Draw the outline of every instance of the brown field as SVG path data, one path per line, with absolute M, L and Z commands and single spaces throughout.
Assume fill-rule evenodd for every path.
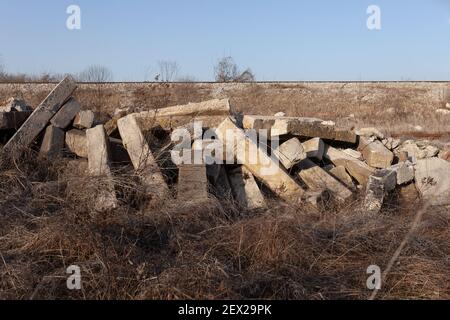
M 10 162 L 6 154 L 1 155 L 0 172 L 0 299 L 314 299 L 368 299 L 373 292 L 366 288 L 367 268 L 376 264 L 384 270 L 403 241 L 408 241 L 382 283 L 377 299 L 450 299 L 450 208 L 427 208 L 415 197 L 410 198 L 406 192 L 394 194 L 380 215 L 370 215 L 359 210 L 359 200 L 344 207 L 326 204 L 322 210 L 314 210 L 305 206 L 294 206 L 273 199 L 267 211 L 247 212 L 237 209 L 232 200 L 214 200 L 202 206 L 171 200 L 160 206 L 143 205 L 142 193 L 131 170 L 121 169 L 114 174 L 122 206 L 104 215 L 93 214 L 92 199 L 99 187 L 73 167 L 75 162 L 67 158 L 52 162 L 37 159 L 32 149 L 21 162 Z M 290 116 L 308 116 L 331 120 L 346 126 L 377 126 L 396 136 L 410 135 L 425 139 L 450 140 L 450 116 L 437 115 L 435 111 L 450 101 L 450 83 L 396 83 L 204 84 L 185 83 L 181 84 L 82 84 L 75 94 L 83 107 L 111 115 L 116 108 L 129 108 L 130 112 L 229 96 L 235 112 L 271 115 L 282 110 Z M 48 84 L 0 84 L 0 98 L 21 97 L 35 107 L 54 85 Z M 70 292 L 66 287 L 66 267 L 78 264 L 82 270 L 83 290 Z M 417 226 L 412 228 L 418 212 L 423 215 Z

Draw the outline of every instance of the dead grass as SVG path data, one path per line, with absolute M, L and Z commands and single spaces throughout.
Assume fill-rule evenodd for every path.
M 370 216 L 358 210 L 358 203 L 344 208 L 319 212 L 305 208 L 285 205 L 274 199 L 266 212 L 253 213 L 240 211 L 230 203 L 214 201 L 206 205 L 185 204 L 174 201 L 144 210 L 139 183 L 125 170 L 116 174 L 121 207 L 102 216 L 94 212 L 88 196 L 95 188 L 79 173 L 68 176 L 64 168 L 74 164 L 66 159 L 56 166 L 35 158 L 32 152 L 26 159 L 13 165 L 3 161 L 0 176 L 0 299 L 234 299 L 251 298 L 278 299 L 368 299 L 371 293 L 366 287 L 366 268 L 374 263 L 384 269 L 409 230 L 418 208 L 417 202 L 402 207 L 394 201 L 380 215 Z M 377 298 L 383 299 L 449 299 L 450 210 L 442 208 L 434 208 L 428 210 L 388 276 Z M 83 291 L 69 291 L 66 287 L 66 268 L 73 264 L 81 266 Z M 47 181 L 59 181 L 56 187 Z

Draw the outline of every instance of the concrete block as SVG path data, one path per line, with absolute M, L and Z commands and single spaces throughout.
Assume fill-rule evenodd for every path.
M 296 138 L 293 138 L 289 140 L 278 146 L 278 148 L 273 151 L 274 155 L 278 158 L 285 168 L 289 170 L 295 165 L 301 161 L 306 159 L 307 155 L 304 150 L 302 143 Z
M 190 202 L 207 201 L 209 197 L 208 194 L 208 183 L 205 165 L 180 165 L 179 168 L 178 186 L 177 193 L 177 199 Z
M 77 114 L 74 120 L 73 125 L 75 128 L 80 129 L 87 129 L 91 128 L 94 124 L 95 116 L 94 112 L 90 110 L 83 110 L 78 113 Z
M 255 209 L 266 208 L 266 203 L 264 197 L 259 188 L 251 172 L 244 167 L 239 167 L 229 172 L 229 177 L 230 183 L 233 191 L 233 195 L 235 199 L 241 207 L 251 210 Z
M 81 107 L 78 103 L 74 98 L 70 98 L 61 108 L 51 120 L 51 124 L 56 127 L 63 129 L 67 128 L 78 113 L 80 111 Z
M 348 188 L 351 190 L 355 188 L 352 177 L 348 174 L 344 166 L 338 166 L 329 170 L 329 173 Z
M 359 145 L 358 150 L 361 151 L 366 162 L 370 166 L 376 168 L 384 169 L 390 167 L 392 163 L 394 158 L 394 154 L 385 147 L 381 142 L 377 140 L 372 142 L 368 139 L 364 137 L 360 137 L 360 141 Z
M 65 135 L 64 131 L 54 126 L 51 125 L 47 127 L 40 150 L 40 155 L 46 157 L 50 159 L 54 158 L 60 155 L 64 146 L 64 139 Z
M 253 174 L 257 178 L 276 194 L 283 199 L 287 201 L 301 202 L 301 197 L 304 191 L 298 183 L 290 177 L 288 173 L 283 169 L 272 158 L 268 156 L 266 152 L 258 148 L 254 141 L 248 138 L 243 130 L 237 127 L 231 118 L 227 118 L 216 130 L 218 137 L 226 146 L 227 151 L 231 154 Z M 254 156 L 258 161 L 250 161 L 250 150 L 255 150 L 256 154 Z M 241 143 L 245 151 L 242 153 L 238 151 L 237 143 Z M 233 138 L 230 142 L 230 136 Z
M 437 158 L 429 158 L 427 159 L 420 159 L 415 166 L 415 178 L 417 190 L 419 191 L 423 199 L 433 205 L 450 205 L 450 162 Z
M 309 159 L 305 159 L 299 164 L 300 170 L 298 174 L 302 181 L 307 185 L 309 189 L 314 191 L 321 190 L 328 190 L 338 201 L 345 202 L 353 196 L 353 193 L 339 181 Z
M 81 130 L 76 129 L 72 129 L 66 133 L 65 141 L 66 147 L 69 151 L 82 158 L 88 158 L 88 147 L 87 143 L 86 132 Z
M 55 88 L 34 111 L 17 131 L 16 133 L 8 142 L 4 147 L 3 151 L 10 154 L 20 155 L 23 149 L 30 146 L 35 139 L 42 131 L 46 127 L 50 120 L 59 110 L 76 89 L 77 85 L 71 77 L 67 77 L 59 83 Z
M 383 205 L 385 196 L 387 192 L 394 190 L 397 184 L 396 177 L 396 172 L 391 170 L 379 170 L 370 177 L 367 185 L 365 197 L 363 205 L 366 212 L 370 214 L 374 214 L 379 213 Z
M 325 148 L 325 145 L 322 139 L 318 138 L 314 138 L 309 140 L 302 143 L 304 151 L 305 151 L 308 158 L 314 158 L 318 160 L 322 160 Z

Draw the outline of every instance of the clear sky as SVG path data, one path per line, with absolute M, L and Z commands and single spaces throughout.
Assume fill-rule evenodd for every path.
M 180 76 L 188 75 L 198 80 L 213 80 L 213 66 L 222 56 L 232 56 L 242 68 L 250 67 L 260 80 L 450 80 L 450 0 L 311 0 L 307 1 L 299 0 L 121 0 L 0 0 L 0 54 L 7 71 L 38 74 L 44 72 L 75 73 L 92 64 L 100 64 L 112 69 L 115 81 L 133 81 L 152 80 L 158 60 L 174 60 L 181 66 Z M 369 5 L 378 5 L 381 10 L 381 31 L 370 31 L 365 22 L 369 16 L 366 12 Z M 67 7 L 74 4 L 81 8 L 81 30 L 66 29 Z

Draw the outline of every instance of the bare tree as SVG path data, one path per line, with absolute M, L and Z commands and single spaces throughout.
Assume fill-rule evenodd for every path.
M 215 74 L 215 78 L 217 82 L 250 82 L 255 81 L 255 77 L 251 69 L 246 69 L 242 74 L 239 70 L 239 68 L 232 57 L 228 56 L 220 59 L 214 69 Z
M 88 82 L 107 82 L 112 81 L 113 77 L 113 75 L 111 71 L 107 67 L 99 65 L 92 65 L 87 68 L 78 75 L 78 79 L 79 81 Z
M 159 74 L 155 77 L 155 81 L 167 82 L 171 82 L 175 79 L 179 72 L 180 68 L 177 62 L 173 61 L 169 61 L 161 60 L 162 61 L 158 61 L 158 66 Z

